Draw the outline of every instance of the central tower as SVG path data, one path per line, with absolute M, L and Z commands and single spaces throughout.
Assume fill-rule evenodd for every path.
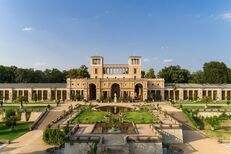
M 140 79 L 141 77 L 141 66 L 142 68 L 141 61 L 141 57 L 139 56 L 130 56 L 128 59 L 128 64 L 104 64 L 104 58 L 101 56 L 92 56 L 90 59 L 90 76 L 92 79 L 103 78 L 119 78 Z

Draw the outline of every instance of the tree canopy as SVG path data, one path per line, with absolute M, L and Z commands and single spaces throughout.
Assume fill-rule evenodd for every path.
M 161 70 L 160 69 L 159 76 L 162 78 L 164 78 L 166 83 L 188 83 L 190 78 L 190 72 L 187 70 L 186 69 L 182 69 L 179 65 L 175 66 L 172 66 L 166 67 Z
M 28 69 L 19 68 L 15 66 L 11 66 L 9 67 L 0 65 L 0 83 L 65 83 L 68 76 L 74 77 L 81 78 L 89 77 L 88 68 L 84 65 L 83 64 L 80 68 L 74 69 L 72 69 L 68 71 L 64 70 L 65 71 L 59 71 L 61 70 L 55 68 L 51 69 L 47 69 L 43 71 L 40 70 Z
M 55 68 L 51 69 L 47 69 L 43 71 L 39 70 L 19 68 L 15 66 L 4 66 L 0 65 L 0 83 L 65 83 L 67 78 L 89 78 L 90 76 L 88 69 L 84 64 L 78 68 L 67 70 L 60 71 L 60 70 Z M 166 83 L 231 83 L 231 69 L 227 67 L 225 63 L 221 62 L 212 61 L 204 64 L 203 69 L 192 73 L 191 74 L 189 70 L 181 68 L 179 65 L 166 67 L 160 70 L 158 74 L 159 77 L 164 78 Z M 146 72 L 142 70 L 142 78 L 155 78 L 155 73 L 153 67 Z
M 145 74 L 144 77 L 147 78 L 155 78 L 156 77 L 155 74 L 154 69 L 153 68 L 149 69 Z
M 204 81 L 207 83 L 229 83 L 230 81 L 230 70 L 223 62 L 219 62 L 211 61 L 213 62 L 205 63 L 203 67 L 204 77 Z

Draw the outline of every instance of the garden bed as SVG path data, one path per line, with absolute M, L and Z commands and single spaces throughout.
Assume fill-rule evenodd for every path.
M 108 114 L 106 112 L 90 111 L 83 111 L 83 112 L 76 116 L 77 117 L 70 122 L 73 124 L 79 123 L 86 124 L 92 124 L 98 121 L 103 121 L 105 120 L 105 116 Z
M 137 124 L 143 124 L 156 123 L 160 120 L 159 119 L 150 113 L 148 112 L 127 112 L 123 114 L 124 119 L 131 121 L 132 121 Z
M 33 123 L 25 122 L 18 122 L 15 127 L 13 131 L 11 128 L 10 128 L 4 125 L 6 124 L 4 122 L 0 122 L 0 140 L 13 140 L 19 137 L 29 131 L 30 125 Z

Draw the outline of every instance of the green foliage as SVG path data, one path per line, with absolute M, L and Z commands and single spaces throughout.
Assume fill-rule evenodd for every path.
M 146 72 L 146 73 L 144 77 L 147 78 L 155 78 L 156 77 L 155 74 L 154 69 L 152 68 L 150 69 Z
M 164 69 L 160 70 L 159 75 L 162 78 L 164 78 L 166 83 L 188 83 L 188 82 L 190 78 L 190 72 L 188 70 L 184 69 L 183 69 L 178 65 L 177 66 L 173 66 L 165 67 Z
M 182 109 L 183 112 L 191 122 L 196 128 L 200 128 L 200 126 L 194 118 L 192 113 L 190 113 L 187 109 L 183 108 Z
M 64 143 L 65 133 L 59 129 L 56 129 L 46 128 L 43 133 L 43 141 L 48 144 L 57 145 L 62 145 Z
M 204 83 L 204 72 L 200 70 L 200 71 L 195 72 L 191 74 L 190 83 Z
M 26 96 L 18 96 L 17 98 L 17 102 L 20 102 L 21 103 L 21 107 L 23 107 L 23 102 L 29 101 L 28 100 Z
M 25 111 L 25 117 L 26 121 L 30 121 L 29 120 L 31 116 L 31 112 L 29 111 Z
M 222 62 L 210 61 L 212 62 L 205 63 L 203 67 L 204 75 L 205 84 L 206 83 L 229 83 L 230 81 L 229 73 L 230 69 Z
M 16 125 L 16 121 L 18 121 L 19 120 L 17 116 L 15 111 L 13 110 L 6 110 L 5 116 L 4 121 L 5 119 L 5 124 L 7 127 L 11 127 L 13 130 L 15 125 Z
M 6 67 L 8 66 L 0 66 L 0 83 L 64 83 L 66 80 L 66 75 L 65 71 L 62 72 L 57 69 L 53 69 L 51 70 L 47 69 L 44 71 L 37 70 L 31 69 L 26 69 L 18 68 L 14 66 Z
M 16 112 L 14 110 L 10 109 L 8 110 L 6 110 L 5 114 L 5 118 L 8 118 L 12 116 L 16 116 Z
M 19 109 L 16 113 L 17 120 L 20 121 L 21 119 L 22 113 Z
M 82 67 L 76 69 L 72 69 L 67 72 L 67 77 L 70 78 L 89 78 L 90 76 L 88 70 L 88 68 L 84 65 L 80 66 Z
M 219 117 L 215 116 L 214 117 L 210 117 L 205 119 L 206 123 L 207 123 L 211 126 L 211 130 L 213 130 L 217 129 L 220 125 L 221 123 Z

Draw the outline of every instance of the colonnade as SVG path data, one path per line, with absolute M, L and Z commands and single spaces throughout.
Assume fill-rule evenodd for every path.
M 168 99 L 175 100 L 194 100 L 203 99 L 204 97 L 208 97 L 212 99 L 210 100 L 231 100 L 231 90 L 213 89 L 179 89 L 176 90 L 170 89 L 166 90 L 165 91 L 165 100 L 170 100 Z
M 3 89 L 1 90 L 0 91 L 0 100 L 5 101 L 9 101 L 9 102 L 17 100 L 17 97 L 20 96 L 25 96 L 29 102 L 36 100 L 40 101 L 44 101 L 61 100 L 66 100 L 67 98 L 67 91 L 64 89 Z
M 129 68 L 127 67 L 114 67 L 116 68 L 112 67 L 111 68 L 109 67 L 105 67 L 104 70 L 104 74 L 128 74 L 129 70 Z

